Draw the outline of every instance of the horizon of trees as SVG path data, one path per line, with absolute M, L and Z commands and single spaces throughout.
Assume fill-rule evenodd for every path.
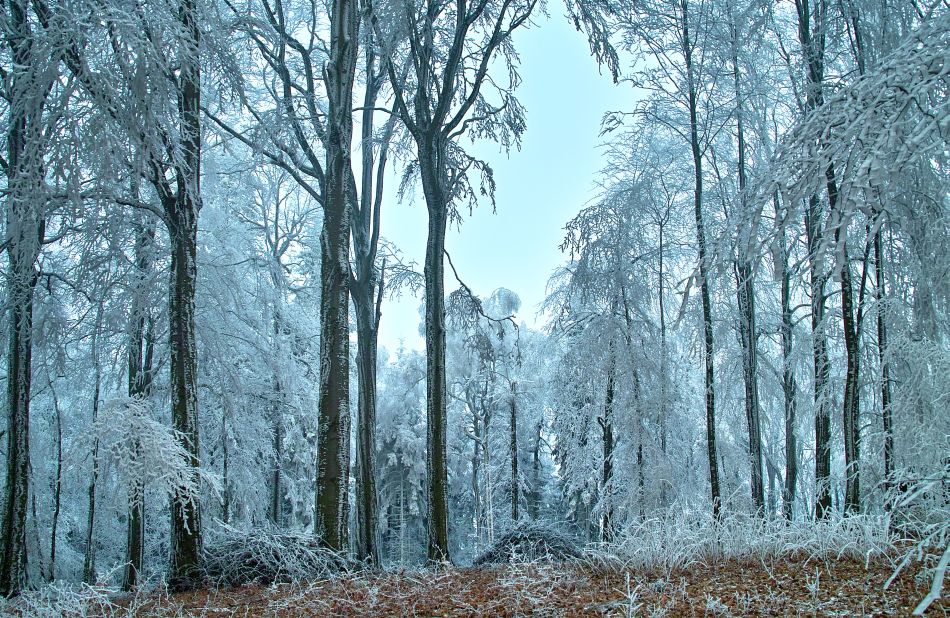
M 747 515 L 796 521 L 887 512 L 917 480 L 950 477 L 947 376 L 950 372 L 948 165 L 950 11 L 943 6 L 888 0 L 568 2 L 567 14 L 617 81 L 646 93 L 636 106 L 604 116 L 607 155 L 598 196 L 566 224 L 561 246 L 567 260 L 550 275 L 543 331 L 519 324 L 517 290 L 472 291 L 445 251 L 446 227 L 497 191 L 491 167 L 465 149 L 477 139 L 517 148 L 529 113 L 518 101 L 517 37 L 540 11 L 535 0 L 245 0 L 120 3 L 83 0 L 9 0 L 3 11 L 3 278 L 4 484 L 0 594 L 55 580 L 109 581 L 128 589 L 159 576 L 178 589 L 198 583 L 205 546 L 236 530 L 264 527 L 311 531 L 327 546 L 375 566 L 467 561 L 519 522 L 555 522 L 586 542 L 614 543 L 630 527 L 654 517 Z M 385 239 L 380 211 L 415 186 L 421 187 L 429 221 L 422 272 Z M 420 292 L 425 352 L 378 347 L 378 327 L 389 298 Z M 445 263 L 459 287 L 446 294 Z

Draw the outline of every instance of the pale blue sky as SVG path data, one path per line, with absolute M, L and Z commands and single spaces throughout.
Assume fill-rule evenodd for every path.
M 527 111 L 527 129 L 521 149 L 507 156 L 493 143 L 481 143 L 471 151 L 492 164 L 497 182 L 497 214 L 493 214 L 487 199 L 459 228 L 450 230 L 445 244 L 461 277 L 480 296 L 486 296 L 499 287 L 506 287 L 520 295 L 523 305 L 518 317 L 532 325 L 539 325 L 537 314 L 549 275 L 565 258 L 558 249 L 565 225 L 596 192 L 594 181 L 603 165 L 599 134 L 600 120 L 607 110 L 632 109 L 634 92 L 629 86 L 614 85 L 606 72 L 599 72 L 583 34 L 576 31 L 563 15 L 563 5 L 553 4 L 550 18 L 540 17 L 535 27 L 516 33 L 516 47 L 521 58 L 519 99 Z M 390 198 L 383 211 L 382 235 L 397 245 L 406 257 L 421 265 L 424 257 L 427 218 L 421 192 L 399 204 L 395 199 L 396 187 L 390 184 Z M 384 304 L 379 343 L 393 351 L 401 338 L 409 348 L 424 349 L 423 341 L 419 334 L 419 299 L 410 296 Z M 445 280 L 447 292 L 458 287 L 448 266 Z

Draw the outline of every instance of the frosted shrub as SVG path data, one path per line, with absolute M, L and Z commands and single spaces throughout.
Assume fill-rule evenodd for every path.
M 183 446 L 185 438 L 181 433 L 154 419 L 149 400 L 129 397 L 110 400 L 102 405 L 97 419 L 86 437 L 86 441 L 98 440 L 100 465 L 106 467 L 111 466 L 119 478 L 128 485 L 135 483 L 158 488 L 168 496 L 176 496 L 183 502 L 198 502 L 203 482 L 216 494 L 219 490 L 219 484 L 216 476 L 200 467 L 191 466 L 189 454 Z M 92 448 L 84 448 L 88 453 Z
M 580 559 L 583 555 L 581 549 L 568 537 L 553 527 L 534 524 L 521 524 L 503 535 L 484 552 L 473 561 L 475 566 L 510 563 L 533 562 L 538 560 L 569 561 Z
M 226 527 L 224 536 L 220 541 L 207 545 L 204 557 L 204 574 L 209 583 L 218 586 L 238 586 L 256 583 L 261 584 L 284 583 L 321 579 L 353 570 L 357 565 L 344 555 L 322 547 L 318 538 L 311 535 L 290 532 L 262 530 L 242 531 Z

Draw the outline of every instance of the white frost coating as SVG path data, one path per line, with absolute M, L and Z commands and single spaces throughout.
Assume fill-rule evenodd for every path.
M 191 456 L 184 447 L 185 439 L 180 433 L 153 419 L 150 401 L 134 398 L 119 398 L 104 402 L 100 409 L 98 418 L 79 443 L 79 452 L 89 452 L 94 440 L 99 440 L 99 465 L 111 466 L 127 487 L 137 483 L 144 485 L 156 485 L 170 498 L 175 498 L 184 504 L 198 504 L 203 483 L 217 496 L 221 490 L 219 479 L 214 473 L 199 466 L 193 466 Z

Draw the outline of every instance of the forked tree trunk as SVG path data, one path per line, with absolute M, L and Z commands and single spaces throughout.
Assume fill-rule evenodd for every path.
M 380 565 L 380 551 L 378 545 L 378 514 L 376 477 L 376 419 L 377 343 L 385 281 L 385 260 L 376 268 L 380 230 L 384 177 L 387 164 L 389 142 L 393 135 L 395 116 L 390 116 L 384 127 L 377 161 L 374 149 L 374 117 L 377 97 L 383 83 L 381 75 L 376 77 L 373 29 L 367 25 L 364 35 L 366 85 L 364 95 L 361 128 L 362 171 L 359 210 L 351 220 L 354 251 L 354 274 L 350 277 L 351 294 L 357 318 L 358 412 L 357 424 L 356 479 L 356 557 L 373 565 Z

